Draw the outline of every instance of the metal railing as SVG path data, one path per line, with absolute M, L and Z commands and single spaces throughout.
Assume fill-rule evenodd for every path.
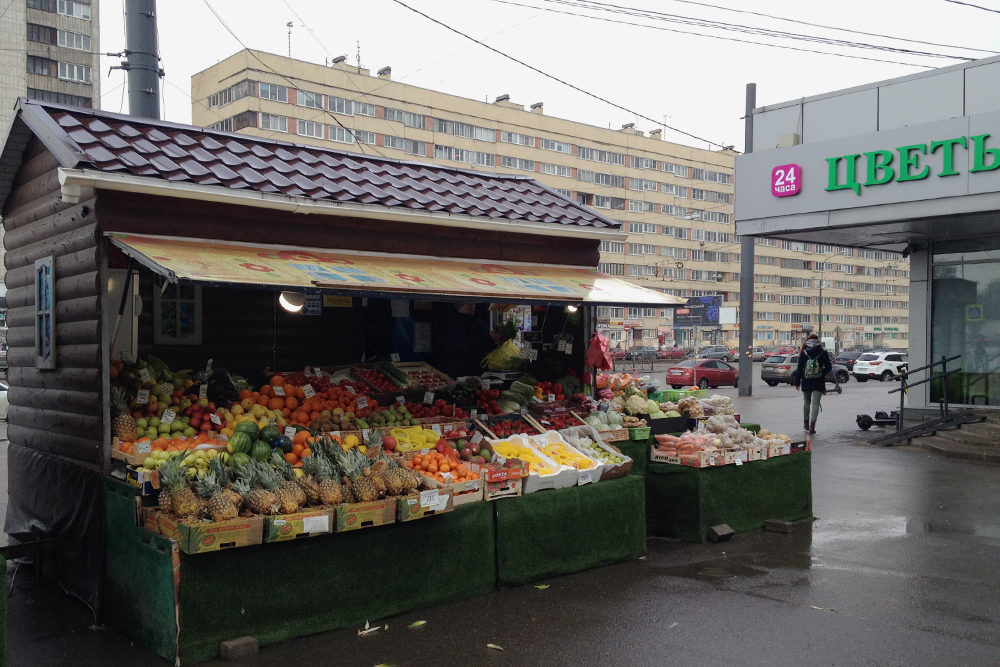
M 961 372 L 962 368 L 947 370 L 947 363 L 961 358 L 962 354 L 949 357 L 942 356 L 941 361 L 931 363 L 918 368 L 905 371 L 899 375 L 901 386 L 888 392 L 890 394 L 900 392 L 900 406 L 896 420 L 897 431 L 901 431 L 903 427 L 903 415 L 905 399 L 908 389 L 942 378 L 942 394 L 940 402 L 941 418 L 949 417 L 948 396 L 948 386 L 947 379 L 950 375 Z M 907 382 L 908 377 L 912 374 L 936 367 L 941 366 L 941 373 L 935 376 L 932 371 L 928 378 L 912 383 Z

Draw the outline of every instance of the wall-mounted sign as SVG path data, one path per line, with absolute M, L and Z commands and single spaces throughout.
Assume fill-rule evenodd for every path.
M 972 304 L 966 306 L 966 321 L 983 321 L 983 308 L 982 304 Z
M 772 195 L 776 197 L 784 197 L 796 195 L 801 191 L 801 167 L 797 164 L 787 164 L 774 167 L 772 171 L 771 187 Z
M 624 325 L 636 328 L 643 327 L 643 320 L 625 320 Z

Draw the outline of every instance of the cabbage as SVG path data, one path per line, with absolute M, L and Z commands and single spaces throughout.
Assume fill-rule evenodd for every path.
M 681 414 L 675 411 L 668 411 L 664 413 L 664 416 L 668 418 L 677 418 L 682 416 Z
M 652 415 L 652 414 L 656 413 L 661 412 L 659 405 L 656 401 L 650 400 L 646 400 L 646 412 Z
M 608 412 L 607 415 L 607 424 L 613 427 L 621 426 L 623 420 L 621 413 L 615 412 Z

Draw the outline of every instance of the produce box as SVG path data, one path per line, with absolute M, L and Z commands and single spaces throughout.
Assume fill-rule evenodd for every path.
M 393 523 L 396 515 L 396 503 L 394 499 L 385 499 L 378 501 L 339 505 L 336 509 L 336 533 Z
M 658 451 L 657 446 L 651 446 L 650 461 L 689 466 L 698 468 L 711 467 L 722 465 L 724 457 L 716 454 L 703 451 L 696 452 L 695 457 L 682 459 L 679 457 L 667 456 Z
M 599 481 L 614 479 L 626 476 L 630 473 L 633 463 L 632 459 L 623 453 L 616 447 L 607 443 L 603 438 L 603 434 L 587 423 L 581 426 L 570 427 L 559 432 L 564 435 L 570 433 L 587 436 L 596 443 L 598 447 L 605 451 L 624 457 L 624 461 L 620 464 L 614 465 L 603 463 Z
M 626 441 L 630 440 L 630 434 L 628 428 L 619 428 L 606 431 L 601 431 L 604 437 L 605 442 L 613 442 Z
M 286 514 L 267 517 L 267 521 L 264 541 L 268 543 L 284 541 L 316 536 L 333 532 L 336 511 L 335 508 L 321 508 L 292 514 Z
M 552 443 L 558 443 L 565 448 L 568 452 L 578 454 L 591 463 L 592 467 L 585 470 L 564 465 L 563 467 L 575 472 L 577 477 L 576 484 L 581 485 L 588 483 L 601 481 L 604 463 L 575 447 L 563 438 L 558 431 L 547 431 L 545 434 L 531 437 L 531 442 L 535 447 L 544 453 L 544 447 Z
M 455 506 L 453 493 L 440 493 L 439 489 L 433 489 L 397 498 L 396 519 L 399 523 L 428 517 L 453 511 Z
M 804 441 L 792 442 L 790 446 L 790 453 L 798 453 L 810 450 L 810 444 L 808 440 Z
M 150 454 L 151 450 L 151 443 L 137 443 L 137 447 L 141 448 L 144 445 L 149 448 L 142 452 L 130 455 L 123 452 L 119 449 L 120 445 L 119 439 L 116 436 L 113 440 L 111 453 L 112 459 L 121 461 L 129 465 L 139 467 Z M 203 444 L 191 449 L 194 451 L 202 451 L 215 450 L 221 452 L 227 451 L 226 441 L 222 440 L 220 445 L 213 445 Z M 182 439 L 187 439 L 182 436 L 178 436 Z
M 651 430 L 648 426 L 646 427 L 641 427 L 629 428 L 630 439 L 636 441 L 645 441 L 649 439 Z
M 532 414 L 543 415 L 566 414 L 573 407 L 573 403 L 567 399 L 562 401 L 533 401 L 530 406 Z
M 757 445 L 744 445 L 744 448 L 747 453 L 747 461 L 749 462 L 761 460 L 761 451 L 762 447 Z
M 395 362 L 393 365 L 404 372 L 415 380 L 422 389 L 429 390 L 443 389 L 453 382 L 450 377 L 424 362 Z
M 476 427 L 486 435 L 489 439 L 501 439 L 508 436 L 499 436 L 493 429 L 499 424 L 506 422 L 516 422 L 527 426 L 527 430 L 531 435 L 543 433 L 545 430 L 531 420 L 527 419 L 527 415 L 519 415 L 510 414 L 506 415 L 482 415 L 472 421 Z
M 190 526 L 179 522 L 176 518 L 161 512 L 157 514 L 159 532 L 165 536 L 177 540 L 179 549 L 184 553 L 194 554 L 262 544 L 266 517 L 259 516 L 243 517 L 227 521 L 207 523 Z
M 495 482 L 486 482 L 484 489 L 484 496 L 485 500 L 490 501 L 521 496 L 523 491 L 523 479 L 511 479 Z
M 125 481 L 130 485 L 139 489 L 140 495 L 146 496 L 157 495 L 160 490 L 159 474 L 156 470 L 140 472 L 134 467 L 129 466 L 126 470 L 126 474 Z
M 447 494 L 452 496 L 454 505 L 459 506 L 473 502 L 482 501 L 484 496 L 483 487 L 485 483 L 483 479 L 475 479 L 462 482 L 442 483 L 432 478 L 425 475 L 421 474 L 422 482 L 422 486 L 431 489 L 437 489 L 442 494 Z

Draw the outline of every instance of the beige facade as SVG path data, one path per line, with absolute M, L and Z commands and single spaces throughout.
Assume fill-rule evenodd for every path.
M 723 308 L 736 309 L 739 300 L 740 248 L 733 226 L 733 152 L 694 148 L 661 140 L 658 129 L 646 134 L 629 126 L 613 130 L 546 115 L 541 102 L 525 107 L 502 95 L 491 103 L 463 98 L 392 81 L 389 67 L 374 74 L 343 62 L 327 66 L 256 51 L 241 51 L 192 77 L 192 123 L 197 125 L 354 151 L 499 172 L 524 174 L 621 222 L 629 241 L 602 245 L 600 270 L 682 298 L 719 295 Z M 851 279 L 844 272 L 848 262 L 829 259 L 821 267 L 815 263 L 825 257 L 815 247 L 782 247 L 759 246 L 755 272 L 764 283 L 754 290 L 763 301 L 754 305 L 763 319 L 754 323 L 759 345 L 788 341 L 804 323 L 815 326 L 819 315 L 819 276 L 840 264 L 838 278 L 823 290 L 824 335 L 837 327 L 846 346 L 858 339 L 879 343 L 887 330 L 882 321 L 890 312 L 899 333 L 905 332 L 905 294 L 894 292 L 887 307 L 885 291 L 891 279 L 875 269 L 900 271 L 891 277 L 893 287 L 905 288 L 908 265 L 901 259 L 850 257 Z M 597 315 L 607 323 L 613 342 L 625 346 L 679 343 L 683 348 L 714 341 L 734 348 L 738 342 L 738 326 L 674 328 L 672 312 L 647 309 L 607 309 Z M 888 337 L 885 343 L 905 348 L 906 339 Z M 865 295 L 854 293 L 863 280 Z M 860 296 L 864 309 L 853 303 Z M 893 261 L 898 269 L 885 269 Z

